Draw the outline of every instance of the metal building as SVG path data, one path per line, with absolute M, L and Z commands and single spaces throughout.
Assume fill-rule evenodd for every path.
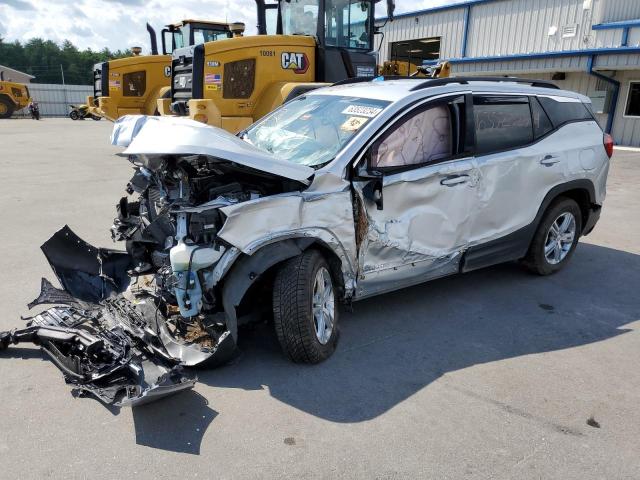
M 28 74 L 0 64 L 0 73 L 4 79 L 4 80 L 19 83 L 27 84 L 36 77 Z
M 385 23 L 385 19 L 377 20 L 384 34 L 380 48 L 380 61 L 404 62 L 410 69 L 425 61 L 450 60 L 453 75 L 512 75 L 554 80 L 562 88 L 577 91 L 591 98 L 600 123 L 620 145 L 640 146 L 640 0 L 473 0 L 460 3 L 397 15 L 393 21 Z

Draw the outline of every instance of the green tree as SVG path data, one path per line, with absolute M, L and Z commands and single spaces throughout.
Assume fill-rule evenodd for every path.
M 130 56 L 132 52 L 118 50 L 113 52 L 106 47 L 98 53 L 90 49 L 80 50 L 67 39 L 60 46 L 52 41 L 39 38 L 32 38 L 23 44 L 19 41 L 7 42 L 0 37 L 0 64 L 27 73 L 36 77 L 31 83 L 62 83 L 62 70 L 64 71 L 65 83 L 70 84 L 92 84 L 93 64 L 119 58 Z

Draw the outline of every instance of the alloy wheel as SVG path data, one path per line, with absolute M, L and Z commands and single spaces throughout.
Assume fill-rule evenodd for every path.
M 555 265 L 563 261 L 571 249 L 576 235 L 576 220 L 573 214 L 569 212 L 562 212 L 551 225 L 547 233 L 544 249 L 544 254 L 548 263 Z
M 327 344 L 332 334 L 334 324 L 335 308 L 335 300 L 331 277 L 330 273 L 325 267 L 321 267 L 317 272 L 314 280 L 313 293 L 313 313 L 316 338 L 323 345 Z

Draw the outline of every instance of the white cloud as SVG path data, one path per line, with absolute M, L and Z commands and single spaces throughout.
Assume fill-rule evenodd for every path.
M 204 19 L 226 21 L 240 21 L 246 24 L 247 34 L 255 34 L 256 13 L 254 0 L 151 0 L 1 0 L 0 5 L 0 29 L 5 40 L 10 41 L 16 40 L 25 41 L 36 36 L 60 43 L 67 38 L 81 49 L 89 47 L 96 51 L 106 47 L 115 50 L 141 45 L 146 53 L 149 48 L 149 39 L 145 27 L 147 21 L 159 32 L 164 25 L 184 19 Z M 437 5 L 456 3 L 461 0 L 396 0 L 396 14 Z M 377 4 L 377 17 L 386 13 L 386 1 Z M 28 15 L 23 12 L 29 10 Z

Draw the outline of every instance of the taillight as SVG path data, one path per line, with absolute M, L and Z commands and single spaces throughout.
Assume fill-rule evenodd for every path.
M 611 135 L 605 133 L 604 136 L 603 142 L 605 150 L 609 158 L 611 158 L 613 154 L 614 148 L 614 143 L 613 139 Z

